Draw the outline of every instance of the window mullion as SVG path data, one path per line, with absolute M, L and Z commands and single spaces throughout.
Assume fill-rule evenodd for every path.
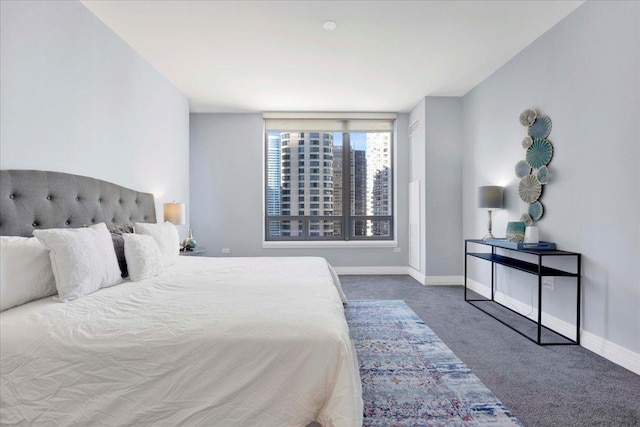
M 342 203 L 343 209 L 342 214 L 344 227 L 344 240 L 350 240 L 351 234 L 351 221 L 350 219 L 351 211 L 351 153 L 350 134 L 346 132 L 343 134 L 342 167 L 342 177 L 343 181 L 342 186 Z

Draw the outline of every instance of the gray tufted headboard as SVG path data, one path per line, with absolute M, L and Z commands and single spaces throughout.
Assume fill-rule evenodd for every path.
M 108 182 L 92 178 L 64 173 L 33 170 L 0 170 L 0 235 L 10 235 L 31 237 L 34 229 L 61 228 L 77 228 L 96 223 L 105 222 L 108 227 L 139 222 L 156 222 L 154 198 L 153 194 L 137 192 Z

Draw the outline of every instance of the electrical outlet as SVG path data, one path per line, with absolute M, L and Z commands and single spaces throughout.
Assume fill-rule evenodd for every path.
M 550 289 L 550 290 L 554 290 L 555 278 L 551 276 L 545 276 L 547 277 L 543 277 L 542 283 L 544 287 Z
M 222 254 L 230 254 L 230 249 L 228 248 L 222 248 Z
M 395 247 L 394 249 L 393 247 L 393 252 L 398 253 L 402 252 L 401 251 L 401 248 L 399 247 Z

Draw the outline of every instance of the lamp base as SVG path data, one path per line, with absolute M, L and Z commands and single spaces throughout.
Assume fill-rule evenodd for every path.
M 495 239 L 495 236 L 490 232 L 489 232 L 481 239 L 484 241 L 486 241 L 490 239 Z

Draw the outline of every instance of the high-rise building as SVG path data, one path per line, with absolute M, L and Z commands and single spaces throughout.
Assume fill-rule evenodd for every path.
M 281 215 L 281 199 L 282 195 L 281 182 L 281 143 L 279 134 L 268 134 L 268 140 L 267 153 L 268 171 L 267 194 L 267 216 L 277 216 Z M 281 227 L 279 221 L 273 221 L 269 223 L 269 234 L 273 237 L 281 236 Z
M 380 216 L 391 215 L 390 184 L 391 186 L 391 134 L 386 132 L 379 133 L 367 133 L 366 138 L 367 184 L 367 215 L 374 216 Z M 367 235 L 388 236 L 390 231 L 390 225 L 388 221 L 369 221 L 367 224 Z
M 281 146 L 281 169 L 282 201 L 281 205 L 282 215 L 299 216 L 328 216 L 333 215 L 333 134 L 316 132 L 290 132 L 280 134 Z M 308 219 L 308 236 L 325 236 L 333 234 L 333 221 Z M 282 224 L 282 236 L 302 236 L 303 221 L 293 220 L 286 224 Z

